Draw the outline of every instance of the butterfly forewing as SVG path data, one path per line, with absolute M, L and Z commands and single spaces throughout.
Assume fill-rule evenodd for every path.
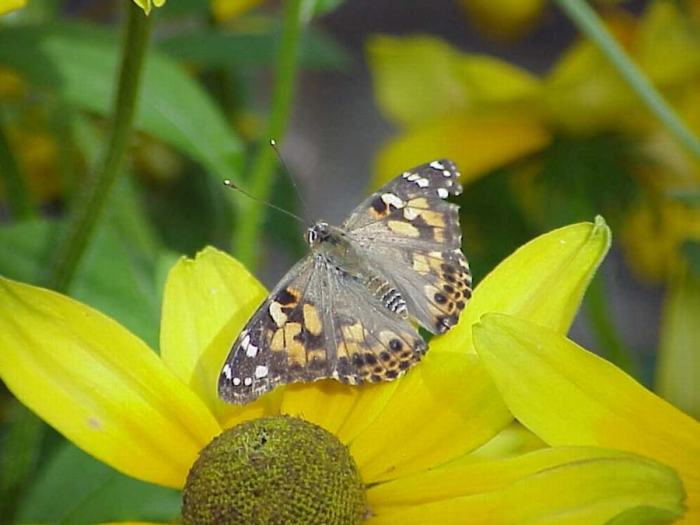
M 457 168 L 447 159 L 420 166 L 395 178 L 357 207 L 339 229 L 331 229 L 325 247 L 312 244 L 312 253 L 297 264 L 281 281 L 252 317 L 233 345 L 219 378 L 219 395 L 224 400 L 240 404 L 249 402 L 280 384 L 329 378 L 352 384 L 395 379 L 419 360 L 428 347 L 410 321 L 415 320 L 433 333 L 443 333 L 455 324 L 470 295 L 471 279 L 467 262 L 461 251 L 461 236 L 457 206 L 446 201 L 447 196 L 461 193 Z
M 459 173 L 451 161 L 439 160 L 414 168 L 391 181 L 372 195 L 354 210 L 344 225 L 350 235 L 364 251 L 371 264 L 384 272 L 406 298 L 409 314 L 428 330 L 434 333 L 442 333 L 455 325 L 471 294 L 471 276 L 467 262 L 461 250 L 461 231 L 459 223 L 458 206 L 444 200 L 450 195 L 460 195 L 462 188 L 458 181 Z

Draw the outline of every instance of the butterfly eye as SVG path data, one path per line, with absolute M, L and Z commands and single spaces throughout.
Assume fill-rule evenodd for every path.
M 309 245 L 313 246 L 316 242 L 318 238 L 318 235 L 315 228 L 313 227 L 312 227 L 307 230 L 307 241 Z

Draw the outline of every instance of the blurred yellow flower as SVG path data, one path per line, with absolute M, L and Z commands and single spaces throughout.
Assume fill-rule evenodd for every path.
M 0 3 L 0 15 L 2 15 L 21 8 L 27 4 L 28 0 L 2 0 Z
M 475 19 L 476 27 L 493 38 L 509 40 L 520 37 L 530 29 L 540 16 L 546 1 L 542 0 L 458 0 L 458 4 L 462 7 L 468 16 Z
M 687 495 L 687 513 L 676 523 L 695 524 L 700 521 L 700 423 L 675 408 L 646 389 L 613 365 L 549 329 L 537 324 L 507 315 L 493 314 L 484 317 L 474 330 L 476 349 L 514 416 L 550 446 L 598 446 L 630 452 L 659 461 L 675 469 L 683 481 Z M 659 512 L 658 519 L 671 519 L 663 512 Z M 633 513 L 629 516 L 636 523 L 637 515 Z M 646 517 L 651 518 L 654 513 L 650 511 Z
M 600 219 L 594 224 L 576 224 L 539 237 L 510 256 L 475 290 L 471 315 L 468 308 L 450 338 L 435 338 L 424 361 L 397 382 L 351 388 L 332 381 L 287 386 L 242 407 L 226 405 L 216 397 L 216 379 L 228 347 L 266 291 L 231 257 L 208 247 L 195 260 L 181 259 L 170 272 L 164 293 L 160 356 L 115 321 L 61 294 L 0 278 L 0 376 L 15 396 L 84 450 L 129 476 L 180 489 L 201 449 L 224 429 L 261 416 L 286 414 L 303 418 L 333 433 L 348 449 L 360 470 L 369 506 L 368 524 L 463 523 L 464 515 L 478 523 L 551 522 L 566 514 L 581 523 L 604 523 L 632 511 L 671 519 L 681 513 L 682 488 L 672 470 L 638 456 L 594 447 L 543 447 L 534 443 L 525 453 L 498 455 L 503 430 L 513 421 L 470 343 L 472 327 L 484 312 L 508 312 L 542 323 L 561 335 L 567 330 L 587 284 L 608 249 L 610 232 Z M 481 447 L 496 435 L 499 440 L 487 454 Z
M 674 276 L 670 281 L 664 307 L 660 338 L 660 351 L 656 374 L 656 389 L 663 397 L 695 418 L 700 420 L 700 322 L 700 279 L 686 266 L 677 268 Z
M 663 126 L 644 108 L 638 98 L 592 42 L 582 38 L 565 51 L 547 75 L 541 79 L 505 62 L 475 54 L 462 53 L 435 37 L 378 37 L 371 38 L 366 51 L 374 80 L 377 103 L 382 112 L 400 131 L 377 155 L 373 187 L 383 183 L 407 163 L 448 156 L 457 160 L 468 183 L 495 169 L 520 160 L 535 161 L 519 164 L 519 170 L 531 170 L 526 178 L 531 187 L 516 196 L 531 218 L 540 216 L 543 208 L 542 199 L 533 195 L 542 164 L 528 156 L 545 151 L 554 137 L 586 137 L 610 134 L 628 139 L 638 160 L 625 166 L 645 193 L 627 219 L 622 237 L 628 260 L 641 277 L 657 281 L 665 278 L 680 254 L 652 250 L 656 245 L 676 249 L 684 240 L 696 238 L 698 211 L 671 199 L 676 192 L 698 191 L 700 184 L 700 164 L 679 146 Z M 700 22 L 688 16 L 676 2 L 656 1 L 649 3 L 640 18 L 620 9 L 607 9 L 605 21 L 612 33 L 660 90 L 673 103 L 692 128 L 700 133 Z M 523 2 L 517 9 L 535 10 L 534 2 Z M 497 4 L 513 15 L 506 2 Z M 481 2 L 465 2 L 481 10 Z
M 144 10 L 144 12 L 148 15 L 153 7 L 162 7 L 165 3 L 166 0 L 133 0 L 137 5 Z
M 408 164 L 424 162 L 426 158 L 450 157 L 458 164 L 467 182 L 499 166 L 545 147 L 551 138 L 539 111 L 541 83 L 532 75 L 507 63 L 481 55 L 464 55 L 439 39 L 426 36 L 401 38 L 376 35 L 368 41 L 367 53 L 374 80 L 375 96 L 382 112 L 400 128 L 401 134 L 389 143 L 378 156 L 374 187 L 382 184 Z
M 255 7 L 261 4 L 265 0 L 211 0 L 210 4 L 212 13 L 215 19 L 219 22 L 224 22 L 241 16 Z

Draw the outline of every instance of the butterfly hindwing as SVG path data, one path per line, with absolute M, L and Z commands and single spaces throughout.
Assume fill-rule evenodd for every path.
M 344 383 L 355 384 L 370 383 L 395 379 L 419 360 L 427 349 L 427 345 L 415 329 L 408 321 L 397 316 L 385 307 L 377 297 L 364 285 L 342 272 L 338 272 L 330 268 L 327 275 L 327 295 L 328 319 L 327 332 L 328 345 L 334 358 L 331 376 Z

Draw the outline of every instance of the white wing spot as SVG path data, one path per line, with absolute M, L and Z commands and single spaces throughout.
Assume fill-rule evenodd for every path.
M 437 191 L 437 193 L 439 197 L 444 199 L 448 197 L 449 196 L 449 192 L 447 189 L 443 188 L 438 188 Z
M 437 161 L 434 161 L 429 164 L 430 166 L 431 167 L 437 170 L 444 170 L 445 168 L 443 164 L 441 162 Z
M 411 172 L 405 171 L 407 172 L 403 172 L 402 175 L 403 178 L 409 178 L 411 174 Z
M 421 176 L 416 173 L 411 173 L 407 179 L 407 180 L 412 182 L 420 178 L 420 177 Z
M 239 386 L 241 383 L 241 379 L 237 377 L 235 377 L 234 376 L 233 381 L 234 386 Z
M 424 188 L 429 186 L 429 180 L 425 178 L 420 178 L 415 181 L 415 182 L 419 187 Z
M 250 377 L 246 377 L 243 382 L 245 386 L 251 386 L 253 382 L 252 378 Z
M 381 196 L 381 200 L 387 205 L 391 205 L 398 209 L 405 207 L 405 202 L 393 193 L 386 193 Z
M 256 356 L 258 351 L 258 347 L 250 343 L 246 349 L 246 355 L 249 357 L 254 357 Z
M 224 367 L 223 369 L 223 373 L 227 380 L 231 380 L 232 376 L 232 372 L 231 365 L 227 363 Z
M 258 365 L 255 370 L 255 377 L 258 378 L 263 378 L 267 376 L 268 374 L 268 367 L 260 365 Z
M 447 178 L 451 177 L 452 173 L 448 170 L 444 170 L 443 172 L 443 176 Z

